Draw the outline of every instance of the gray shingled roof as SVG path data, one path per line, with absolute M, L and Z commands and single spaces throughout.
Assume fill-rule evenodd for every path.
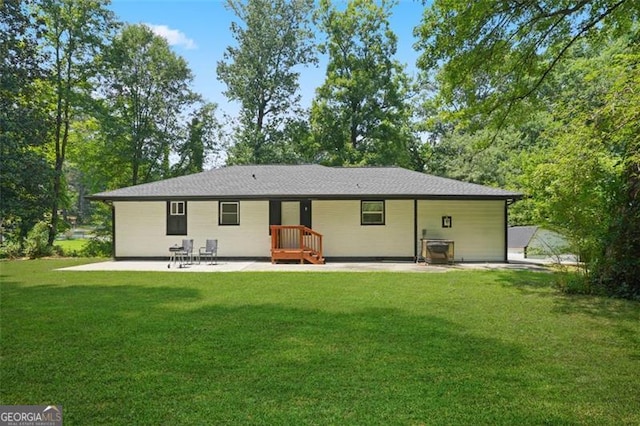
M 456 198 L 479 199 L 519 199 L 521 194 L 505 190 L 438 177 L 395 167 L 334 168 L 317 165 L 243 165 L 226 167 L 186 176 L 94 194 L 87 198 L 95 200 L 132 200 L 155 199 L 203 199 L 290 198 L 358 198 L 373 197 L 396 198 Z

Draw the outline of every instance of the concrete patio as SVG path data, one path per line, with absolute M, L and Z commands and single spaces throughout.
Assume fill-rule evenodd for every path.
M 110 260 L 60 269 L 68 271 L 159 271 L 178 273 L 195 272 L 333 272 L 392 272 L 437 273 L 460 270 L 525 270 L 543 272 L 550 271 L 548 263 L 542 260 L 529 261 L 515 258 L 517 259 L 510 259 L 509 263 L 458 263 L 451 265 L 427 265 L 423 263 L 405 262 L 328 262 L 322 265 L 287 263 L 272 264 L 266 261 L 235 261 L 221 260 L 216 264 L 199 263 L 187 264 L 182 267 L 167 261 L 118 261 Z

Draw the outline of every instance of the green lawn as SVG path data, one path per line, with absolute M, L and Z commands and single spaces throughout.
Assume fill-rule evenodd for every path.
M 88 242 L 88 239 L 72 239 L 70 240 L 57 240 L 54 245 L 60 247 L 65 255 L 71 255 L 75 254 L 75 255 L 79 254 Z
M 164 273 L 63 272 L 52 269 L 88 261 L 86 259 L 1 262 L 1 404 L 63 404 L 65 424 L 338 424 L 612 424 L 640 424 L 640 304 L 594 297 L 567 297 L 553 290 L 551 274 L 500 271 L 433 274 L 385 273 Z

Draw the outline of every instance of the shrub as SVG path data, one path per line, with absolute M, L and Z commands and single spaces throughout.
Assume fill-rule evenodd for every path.
M 45 256 L 51 255 L 53 249 L 48 245 L 49 225 L 45 221 L 40 221 L 30 230 L 25 241 L 25 245 L 24 254 L 30 258 L 33 259 Z
M 94 237 L 89 240 L 85 245 L 80 252 L 80 256 L 91 257 L 110 257 L 112 254 L 112 245 L 111 240 L 103 237 Z
M 0 246 L 0 258 L 7 258 L 12 259 L 17 258 L 22 256 L 22 249 L 18 241 L 6 239 Z
M 586 268 L 576 270 L 567 268 L 560 268 L 560 271 L 556 274 L 555 283 L 557 288 L 562 292 L 568 294 L 595 295 L 605 295 L 606 291 L 600 286 L 594 284 L 593 279 L 593 275 L 589 273 Z

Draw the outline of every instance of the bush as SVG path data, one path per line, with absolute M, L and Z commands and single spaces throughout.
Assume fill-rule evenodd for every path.
M 22 249 L 19 242 L 17 241 L 6 239 L 2 245 L 0 245 L 0 259 L 8 258 L 11 259 L 17 258 L 22 256 Z
M 103 237 L 94 237 L 88 241 L 82 249 L 80 253 L 81 256 L 90 257 L 110 257 L 112 254 L 112 245 L 111 240 Z
M 25 242 L 24 254 L 32 259 L 51 255 L 53 249 L 48 245 L 49 225 L 45 221 L 40 221 L 31 229 L 27 235 Z
M 564 268 L 558 273 L 556 275 L 555 283 L 557 288 L 562 292 L 568 294 L 595 295 L 605 295 L 606 293 L 602 287 L 594 284 L 592 275 L 585 269 L 573 270 Z

